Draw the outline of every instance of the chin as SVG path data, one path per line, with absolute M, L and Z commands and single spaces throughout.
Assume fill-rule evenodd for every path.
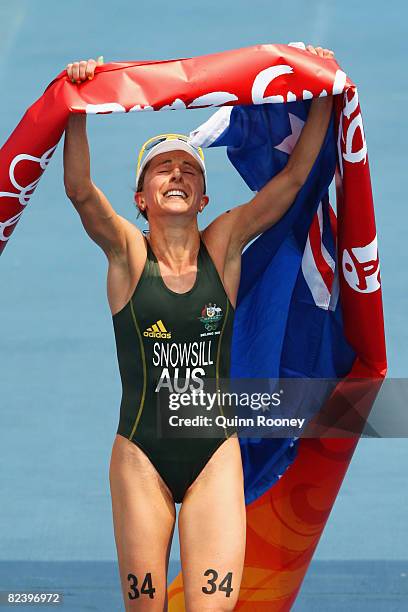
M 175 203 L 168 205 L 168 204 L 163 207 L 163 209 L 166 213 L 171 214 L 177 215 L 178 214 L 183 214 L 187 213 L 191 211 L 191 207 L 188 204 L 184 203 Z

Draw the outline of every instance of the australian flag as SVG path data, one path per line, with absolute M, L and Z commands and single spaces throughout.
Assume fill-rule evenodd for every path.
M 231 376 L 243 378 L 341 378 L 349 372 L 355 359 L 355 353 L 345 339 L 340 302 L 336 255 L 336 215 L 329 201 L 329 190 L 336 168 L 336 148 L 334 122 L 332 117 L 323 145 L 307 180 L 290 208 L 279 222 L 253 241 L 243 253 L 241 278 L 234 324 Z M 225 146 L 229 159 L 251 190 L 258 191 L 272 178 L 284 168 L 306 121 L 311 100 L 281 104 L 223 107 L 190 135 L 193 144 L 205 147 Z M 268 490 L 296 458 L 298 442 L 296 438 L 244 438 L 240 442 L 244 469 L 246 502 L 250 503 Z

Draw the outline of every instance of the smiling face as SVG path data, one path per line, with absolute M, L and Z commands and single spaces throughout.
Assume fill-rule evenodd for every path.
M 140 210 L 146 212 L 150 218 L 154 215 L 177 215 L 184 214 L 195 215 L 202 210 L 208 202 L 208 196 L 204 195 L 204 177 L 198 162 L 186 152 L 177 150 L 157 155 L 149 162 L 144 176 L 143 189 L 135 194 L 135 200 Z

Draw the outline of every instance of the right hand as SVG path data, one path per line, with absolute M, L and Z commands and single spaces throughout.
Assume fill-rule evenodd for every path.
M 95 60 L 91 58 L 87 61 L 83 60 L 78 62 L 69 63 L 66 68 L 68 78 L 74 83 L 80 83 L 89 80 L 93 79 L 96 66 L 103 64 L 103 58 L 102 56 Z

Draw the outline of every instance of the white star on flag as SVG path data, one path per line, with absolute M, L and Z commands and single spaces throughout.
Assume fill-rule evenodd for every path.
M 300 118 L 293 114 L 289 113 L 289 118 L 291 129 L 291 133 L 279 144 L 273 147 L 289 155 L 291 154 L 296 143 L 302 130 L 304 123 Z

